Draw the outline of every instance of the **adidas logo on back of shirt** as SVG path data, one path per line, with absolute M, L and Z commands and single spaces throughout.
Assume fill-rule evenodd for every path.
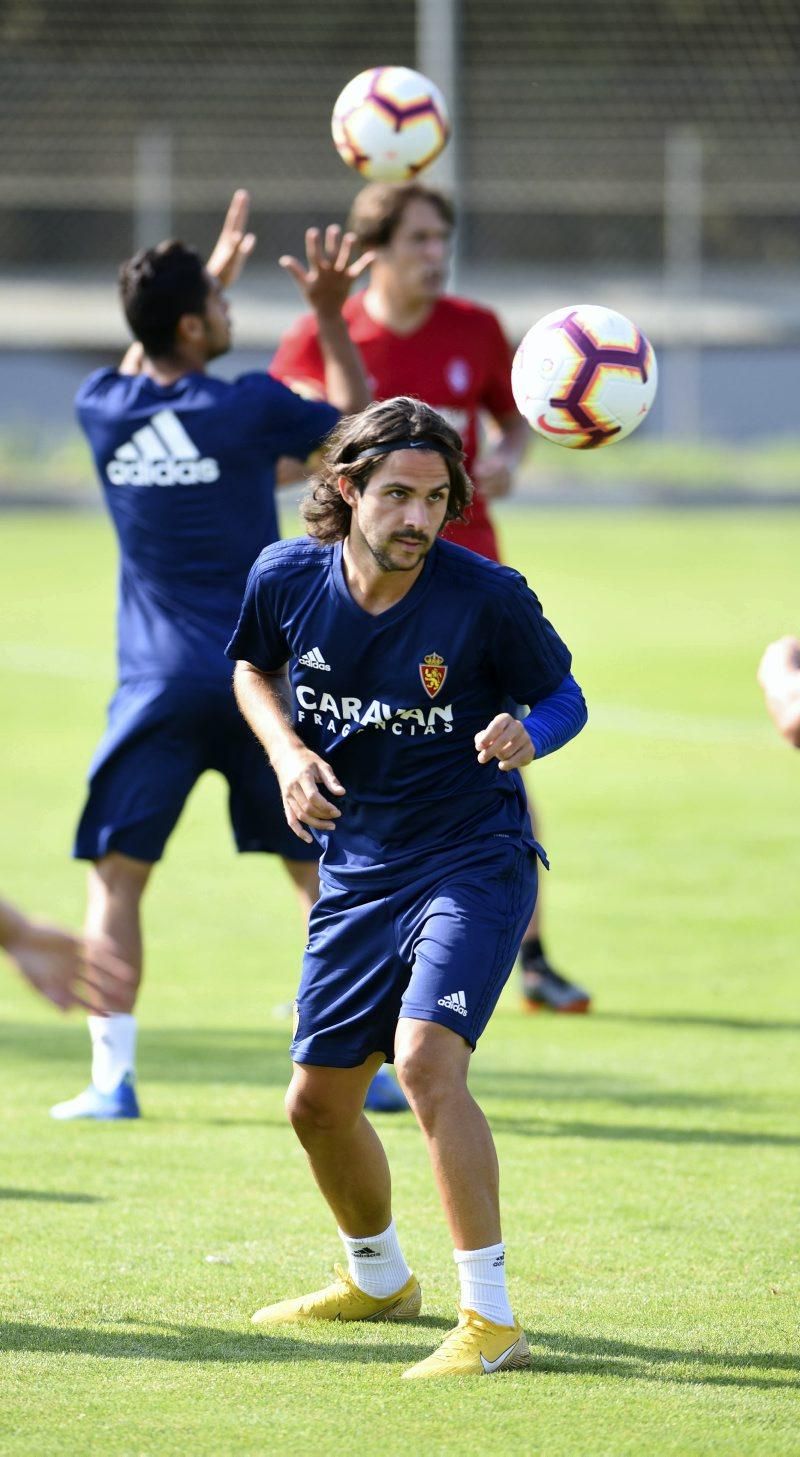
M 219 461 L 210 457 L 203 457 L 172 409 L 164 409 L 153 415 L 148 423 L 135 431 L 129 441 L 119 446 L 105 469 L 111 485 L 160 486 L 210 484 L 220 479 Z
M 309 651 L 299 656 L 298 660 L 299 664 L 310 668 L 314 668 L 324 671 L 331 671 L 330 665 L 326 662 L 324 657 L 318 647 L 314 647 Z
M 467 1016 L 467 1010 L 464 992 L 465 991 L 461 990 L 452 994 L 448 994 L 438 999 L 438 1005 L 455 1012 L 465 1017 Z

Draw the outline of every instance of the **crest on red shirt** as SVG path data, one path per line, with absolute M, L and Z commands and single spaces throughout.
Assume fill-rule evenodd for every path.
M 471 380 L 471 370 L 467 361 L 459 357 L 455 357 L 448 362 L 445 372 L 448 383 L 454 392 L 462 394 L 468 390 Z
M 430 698 L 434 698 L 439 692 L 445 681 L 448 669 L 440 655 L 434 652 L 426 655 L 423 662 L 419 666 L 419 671 L 423 687 Z

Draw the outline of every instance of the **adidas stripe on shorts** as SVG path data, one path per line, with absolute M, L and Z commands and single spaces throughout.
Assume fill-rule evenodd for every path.
M 312 912 L 296 1007 L 296 1028 L 292 1046 L 292 1058 L 299 1063 L 340 1067 L 356 1066 L 377 1050 L 393 1061 L 395 1027 L 400 1016 L 436 1022 L 452 1029 L 474 1047 L 486 1025 L 510 973 L 535 902 L 537 882 L 536 853 L 510 836 L 491 836 L 485 841 L 463 844 L 445 860 L 431 857 L 421 862 L 418 876 L 387 892 L 386 883 L 364 873 L 346 887 L 324 872 L 322 892 Z

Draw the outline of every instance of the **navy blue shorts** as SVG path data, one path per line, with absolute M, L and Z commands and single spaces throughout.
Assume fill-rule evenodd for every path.
M 296 1062 L 335 1067 L 355 1067 L 377 1050 L 393 1061 L 395 1030 L 399 1016 L 436 1022 L 457 1032 L 474 1048 L 489 1019 L 512 968 L 537 897 L 537 861 L 535 852 L 514 839 L 501 836 L 459 848 L 445 864 L 438 860 L 416 879 L 387 893 L 385 887 L 371 891 L 366 874 L 348 891 L 326 882 L 312 912 L 297 1001 L 292 1057 Z
M 207 770 L 217 770 L 229 781 L 229 814 L 238 850 L 274 853 L 293 860 L 311 861 L 319 857 L 318 847 L 305 844 L 287 827 L 277 781 L 262 749 L 238 710 L 230 685 L 174 680 L 138 680 L 120 686 L 109 706 L 107 729 L 90 766 L 88 798 L 78 825 L 73 853 L 79 859 L 97 860 L 113 850 L 147 862 L 158 862 L 196 780 Z

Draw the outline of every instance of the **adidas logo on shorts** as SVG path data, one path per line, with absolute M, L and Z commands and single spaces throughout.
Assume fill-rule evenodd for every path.
M 220 478 L 219 461 L 210 457 L 203 457 L 172 409 L 164 409 L 154 414 L 148 423 L 135 431 L 129 441 L 120 445 L 106 467 L 109 483 L 119 486 L 163 486 L 213 484 Z
M 467 1016 L 467 1010 L 464 992 L 461 990 L 455 993 L 446 995 L 439 999 L 437 1004 L 449 1010 L 456 1012 L 465 1017 Z

